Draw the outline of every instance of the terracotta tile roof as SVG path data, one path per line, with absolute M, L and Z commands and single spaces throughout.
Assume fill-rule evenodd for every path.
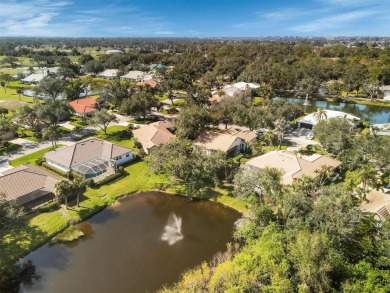
M 95 97 L 88 97 L 90 98 L 77 99 L 70 102 L 69 103 L 70 106 L 74 109 L 76 113 L 91 113 L 97 111 L 96 106 L 97 102 Z
M 48 193 L 54 192 L 55 183 L 60 179 L 58 177 L 36 166 L 30 165 L 23 165 L 16 168 L 3 172 L 3 176 L 0 177 L 0 193 L 4 193 L 7 200 L 17 200 L 19 204 L 23 204 Z
M 148 86 L 151 88 L 156 88 L 158 84 L 159 83 L 155 80 L 151 79 L 152 80 L 148 80 L 142 81 L 137 83 L 137 86 L 143 87 Z
M 53 161 L 65 167 L 70 168 L 97 158 L 113 159 L 118 156 L 131 152 L 131 149 L 117 145 L 107 141 L 95 138 L 88 138 L 78 142 L 73 145 L 65 147 L 60 148 L 45 154 L 45 158 Z
M 320 170 L 322 166 L 329 166 L 335 168 L 339 166 L 341 162 L 335 159 L 326 156 L 316 155 L 316 154 L 308 157 L 306 156 L 298 156 L 292 153 L 285 151 L 273 151 L 257 157 L 247 162 L 245 166 L 254 167 L 259 169 L 263 169 L 266 167 L 270 167 L 280 169 L 283 173 L 282 177 L 282 181 L 284 184 L 288 184 L 292 183 L 294 179 L 299 178 L 303 176 L 308 176 L 314 178 L 317 176 L 317 170 Z
M 214 150 L 218 151 L 227 152 L 231 149 L 236 140 L 241 139 L 236 136 L 235 136 L 228 134 L 213 132 L 209 131 L 205 131 L 194 141 L 194 145 L 209 150 Z

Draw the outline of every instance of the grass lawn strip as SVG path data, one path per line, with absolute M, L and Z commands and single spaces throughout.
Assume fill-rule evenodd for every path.
M 54 236 L 68 227 L 70 218 L 77 223 L 90 217 L 122 197 L 133 194 L 138 191 L 144 191 L 153 190 L 162 185 L 170 186 L 166 192 L 175 193 L 175 186 L 172 186 L 168 176 L 164 175 L 157 175 L 151 172 L 147 164 L 143 161 L 137 161 L 125 168 L 128 175 L 96 189 L 89 188 L 81 199 L 80 207 L 76 207 L 75 201 L 70 201 L 70 209 L 67 210 L 67 217 L 60 210 L 52 212 L 44 213 L 31 217 L 27 225 L 24 226 L 6 237 L 7 249 L 7 253 L 0 256 L 0 262 L 12 263 L 45 243 Z M 240 211 L 245 211 L 245 204 L 236 198 L 229 196 L 231 185 L 226 188 L 213 190 L 206 194 L 205 198 L 230 206 Z M 71 231 L 67 231 L 65 235 L 74 233 Z
M 35 162 L 35 160 L 41 157 L 43 157 L 44 154 L 54 149 L 52 148 L 54 147 L 49 147 L 38 151 L 16 159 L 10 161 L 10 165 L 14 167 L 21 166 L 19 165 L 26 164 L 31 164 L 36 165 Z M 59 144 L 58 143 L 57 148 L 62 146 L 64 145 Z

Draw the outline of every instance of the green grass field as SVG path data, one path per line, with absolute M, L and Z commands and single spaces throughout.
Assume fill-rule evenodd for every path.
M 101 130 L 97 131 L 92 135 L 95 137 L 110 141 L 110 142 L 126 147 L 133 149 L 134 148 L 134 144 L 130 137 L 124 137 L 122 131 L 127 129 L 127 127 L 125 126 L 116 125 L 114 126 L 109 126 L 107 129 L 107 136 L 105 136 L 103 131 Z
M 41 157 L 46 153 L 54 149 L 52 147 L 48 147 L 48 148 L 43 149 L 33 153 L 21 157 L 17 159 L 11 160 L 10 163 L 11 166 L 16 167 L 23 164 L 31 164 L 35 165 L 35 160 Z M 63 145 L 59 144 L 58 143 L 57 148 L 62 146 Z

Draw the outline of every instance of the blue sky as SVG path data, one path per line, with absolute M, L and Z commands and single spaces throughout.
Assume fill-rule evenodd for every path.
M 0 0 L 0 36 L 53 36 L 76 37 L 248 37 L 271 36 L 390 36 L 390 0 L 200 0 L 140 0 L 136 1 L 122 0 L 111 1 L 91 0 Z

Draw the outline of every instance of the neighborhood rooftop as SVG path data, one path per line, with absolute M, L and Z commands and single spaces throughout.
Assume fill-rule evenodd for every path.
M 257 157 L 247 162 L 246 166 L 250 168 L 256 168 L 261 170 L 267 167 L 282 170 L 283 173 L 282 177 L 282 181 L 284 184 L 288 184 L 292 183 L 294 179 L 304 176 L 308 176 L 314 178 L 317 176 L 317 171 L 319 171 L 322 166 L 327 166 L 337 168 L 342 162 L 327 156 L 323 156 L 318 154 L 314 154 L 310 156 L 294 155 L 296 154 L 286 151 L 273 151 Z
M 57 176 L 51 174 L 36 166 L 30 165 L 23 165 L 3 172 L 3 176 L 0 176 L 0 193 L 4 193 L 7 200 L 16 200 L 19 204 L 23 205 L 38 199 L 39 198 L 54 191 L 54 185 L 58 180 Z
M 98 158 L 113 159 L 119 156 L 129 153 L 131 150 L 125 147 L 114 144 L 100 139 L 94 138 L 88 138 L 77 142 L 73 145 L 57 149 L 46 154 L 45 157 L 48 160 L 54 161 L 59 164 L 63 166 L 68 168 L 76 166 L 93 160 Z

